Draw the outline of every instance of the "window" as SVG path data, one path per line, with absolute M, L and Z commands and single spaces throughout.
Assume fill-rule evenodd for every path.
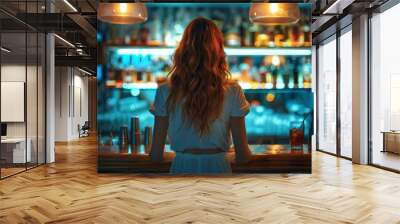
M 0 107 L 1 114 L 2 138 L 0 146 L 0 178 L 4 178 L 11 175 L 18 173 L 45 163 L 45 72 L 44 68 L 46 55 L 45 50 L 45 35 L 37 30 L 28 27 L 22 22 L 17 20 L 2 12 L 0 12 L 0 77 L 1 87 L 0 96 L 2 100 Z M 21 16 L 25 13 L 37 13 L 41 10 L 40 6 L 44 4 L 44 1 L 27 2 L 17 1 L 0 1 L 0 7 L 17 6 L 21 12 Z
M 343 31 L 340 37 L 340 150 L 341 156 L 352 158 L 352 37 L 351 26 L 348 30 Z
M 372 151 L 372 162 L 373 164 L 397 170 L 400 170 L 400 107 L 399 103 L 400 89 L 400 64 L 398 58 L 398 52 L 400 52 L 400 45 L 398 38 L 400 33 L 398 29 L 393 29 L 398 26 L 398 21 L 400 21 L 400 5 L 397 5 L 379 14 L 374 15 L 371 20 L 371 38 L 372 42 L 371 57 L 372 61 L 371 84 L 371 109 L 370 113 L 372 125 L 370 125 L 371 129 Z
M 324 151 L 331 153 L 336 153 L 336 143 L 337 145 L 336 136 L 337 129 L 336 126 L 336 87 L 337 77 L 336 68 L 336 41 L 334 36 L 327 42 L 319 46 L 318 51 L 318 91 L 318 104 L 317 102 L 318 110 L 318 149 Z

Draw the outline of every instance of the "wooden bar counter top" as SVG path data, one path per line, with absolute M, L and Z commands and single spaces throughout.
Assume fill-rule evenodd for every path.
M 231 161 L 232 169 L 233 173 L 311 173 L 311 153 L 306 144 L 301 151 L 301 149 L 291 150 L 289 145 L 249 145 L 253 155 L 250 162 L 245 164 L 236 164 L 234 161 L 235 154 L 233 149 L 229 150 L 228 155 Z M 98 146 L 98 172 L 103 173 L 168 173 L 171 162 L 175 155 L 167 146 L 164 155 L 164 161 L 160 163 L 153 163 L 148 155 L 142 147 L 137 150 L 132 150 L 130 146 L 122 149 L 115 146 Z

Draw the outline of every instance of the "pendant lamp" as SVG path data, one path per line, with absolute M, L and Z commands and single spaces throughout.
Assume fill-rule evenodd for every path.
M 142 3 L 99 3 L 98 12 L 98 19 L 104 22 L 115 24 L 133 24 L 142 23 L 146 21 L 148 17 L 147 12 L 146 6 Z
M 298 5 L 295 3 L 252 3 L 249 13 L 250 21 L 254 23 L 257 23 L 269 25 L 284 25 L 293 24 L 297 23 L 300 19 L 300 11 Z

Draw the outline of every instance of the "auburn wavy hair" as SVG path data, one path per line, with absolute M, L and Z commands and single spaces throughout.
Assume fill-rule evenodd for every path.
M 167 102 L 168 111 L 173 112 L 178 104 L 182 106 L 182 110 L 184 121 L 192 125 L 199 131 L 201 136 L 209 132 L 211 124 L 218 118 L 221 113 L 223 108 L 224 94 L 227 82 L 230 75 L 223 45 L 223 37 L 222 33 L 214 23 L 210 20 L 201 17 L 193 20 L 186 28 L 181 41 L 173 57 L 173 66 L 169 74 L 170 93 Z

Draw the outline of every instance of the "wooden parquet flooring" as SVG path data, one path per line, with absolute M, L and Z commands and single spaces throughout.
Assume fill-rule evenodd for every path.
M 213 223 L 217 224 L 232 223 L 370 223 L 377 224 L 400 223 L 400 175 L 368 166 L 352 165 L 350 161 L 336 158 L 332 156 L 317 152 L 313 154 L 313 174 L 245 174 L 226 177 L 175 177 L 164 175 L 96 174 L 96 148 L 95 139 L 87 138 L 67 144 L 57 144 L 56 163 L 40 167 L 7 179 L 0 181 L 0 223 L 132 223 Z

